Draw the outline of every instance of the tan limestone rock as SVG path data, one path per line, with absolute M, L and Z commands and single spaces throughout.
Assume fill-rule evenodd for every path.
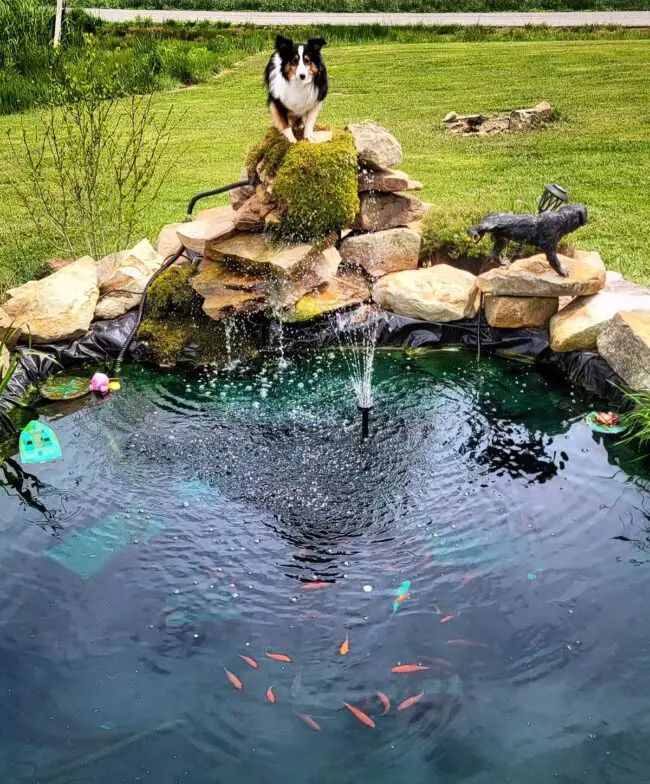
M 546 327 L 552 317 L 558 310 L 558 299 L 549 297 L 545 298 L 525 297 L 505 297 L 489 295 L 485 295 L 484 304 L 486 319 L 490 326 L 500 328 Z
M 100 297 L 95 310 L 95 319 L 112 319 L 118 317 L 140 304 L 142 292 L 151 277 L 162 265 L 163 258 L 151 245 L 149 241 L 145 239 L 129 250 L 124 251 L 107 258 L 112 259 L 112 269 L 105 275 L 104 260 L 99 264 L 102 271 L 102 280 L 100 284 Z
M 340 249 L 342 260 L 349 264 L 354 264 L 361 267 L 374 277 L 379 277 L 388 273 L 417 268 L 421 243 L 421 236 L 414 230 L 407 228 L 396 228 L 374 233 L 351 236 L 345 239 L 342 243 Z
M 474 317 L 478 311 L 479 303 L 479 292 L 476 286 L 476 277 L 470 273 L 444 264 L 432 267 L 393 273 L 382 277 L 375 284 L 373 290 L 373 300 L 383 308 L 401 315 L 419 319 L 444 322 Z
M 383 127 L 374 122 L 366 121 L 361 123 L 348 125 L 347 129 L 353 136 L 358 156 L 361 163 L 374 169 L 389 169 L 400 164 L 403 156 L 401 145 L 395 137 Z
M 360 210 L 355 221 L 354 228 L 374 232 L 407 225 L 422 218 L 425 212 L 425 206 L 418 198 L 405 194 L 382 193 L 376 192 L 365 192 L 360 194 Z
M 540 297 L 581 296 L 594 294 L 605 286 L 605 268 L 601 258 L 596 252 L 576 251 L 575 259 L 559 255 L 563 266 L 569 271 L 569 277 L 563 278 L 553 270 L 543 254 L 538 254 L 534 256 L 516 261 L 506 267 L 500 267 L 487 271 L 478 277 L 477 284 L 483 293 L 501 296 Z
M 634 390 L 650 390 L 650 312 L 637 312 L 621 311 L 602 329 L 597 339 L 597 349 L 616 373 Z
M 8 300 L 2 306 L 4 313 L 2 327 L 8 327 L 12 322 L 24 337 L 30 337 L 33 343 L 46 343 L 80 337 L 86 333 L 91 323 L 99 295 L 96 263 L 90 256 L 84 256 L 39 281 L 32 281 L 7 291 Z

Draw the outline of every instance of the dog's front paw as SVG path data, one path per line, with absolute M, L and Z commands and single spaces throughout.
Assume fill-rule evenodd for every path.
M 564 266 L 560 265 L 559 264 L 555 271 L 562 277 L 569 277 L 569 270 L 567 270 Z

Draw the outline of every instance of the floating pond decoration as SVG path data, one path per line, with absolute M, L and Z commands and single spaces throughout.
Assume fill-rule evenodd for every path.
M 626 428 L 621 422 L 619 416 L 610 412 L 598 412 L 592 411 L 586 416 L 586 421 L 592 431 L 605 434 L 619 434 L 625 432 Z
M 19 442 L 20 456 L 23 463 L 30 464 L 48 462 L 63 456 L 57 436 L 53 430 L 46 425 L 35 420 L 31 420 L 21 432 Z
M 89 386 L 88 377 L 61 373 L 55 375 L 39 386 L 39 391 L 42 397 L 48 400 L 56 401 L 77 399 L 89 394 Z

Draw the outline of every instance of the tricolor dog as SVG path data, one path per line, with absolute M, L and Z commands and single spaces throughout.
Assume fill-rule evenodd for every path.
M 328 81 L 326 68 L 321 58 L 321 50 L 327 43 L 322 39 L 311 39 L 305 44 L 296 44 L 290 39 L 278 35 L 275 42 L 276 50 L 271 57 L 265 69 L 265 83 L 268 89 L 268 103 L 274 126 L 285 135 L 288 140 L 293 143 L 297 141 L 295 131 L 301 127 L 304 140 L 313 140 L 314 125 L 328 91 Z

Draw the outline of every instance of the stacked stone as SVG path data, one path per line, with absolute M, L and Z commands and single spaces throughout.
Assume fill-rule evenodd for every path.
M 201 212 L 195 221 L 173 226 L 181 243 L 204 257 L 191 284 L 193 288 L 204 299 L 203 310 L 210 317 L 218 320 L 230 315 L 272 310 L 276 318 L 286 321 L 304 321 L 331 311 L 371 300 L 373 283 L 382 276 L 398 271 L 416 269 L 419 261 L 421 242 L 419 221 L 424 215 L 425 205 L 409 192 L 421 189 L 422 185 L 395 168 L 402 162 L 402 149 L 396 138 L 374 122 L 347 126 L 355 141 L 359 162 L 358 185 L 360 208 L 354 223 L 328 242 L 317 247 L 308 243 L 276 243 L 267 230 L 281 219 L 281 206 L 273 202 L 273 182 L 265 173 L 264 160 L 258 164 L 256 182 L 232 191 L 230 205 Z M 173 250 L 173 241 L 164 249 Z

